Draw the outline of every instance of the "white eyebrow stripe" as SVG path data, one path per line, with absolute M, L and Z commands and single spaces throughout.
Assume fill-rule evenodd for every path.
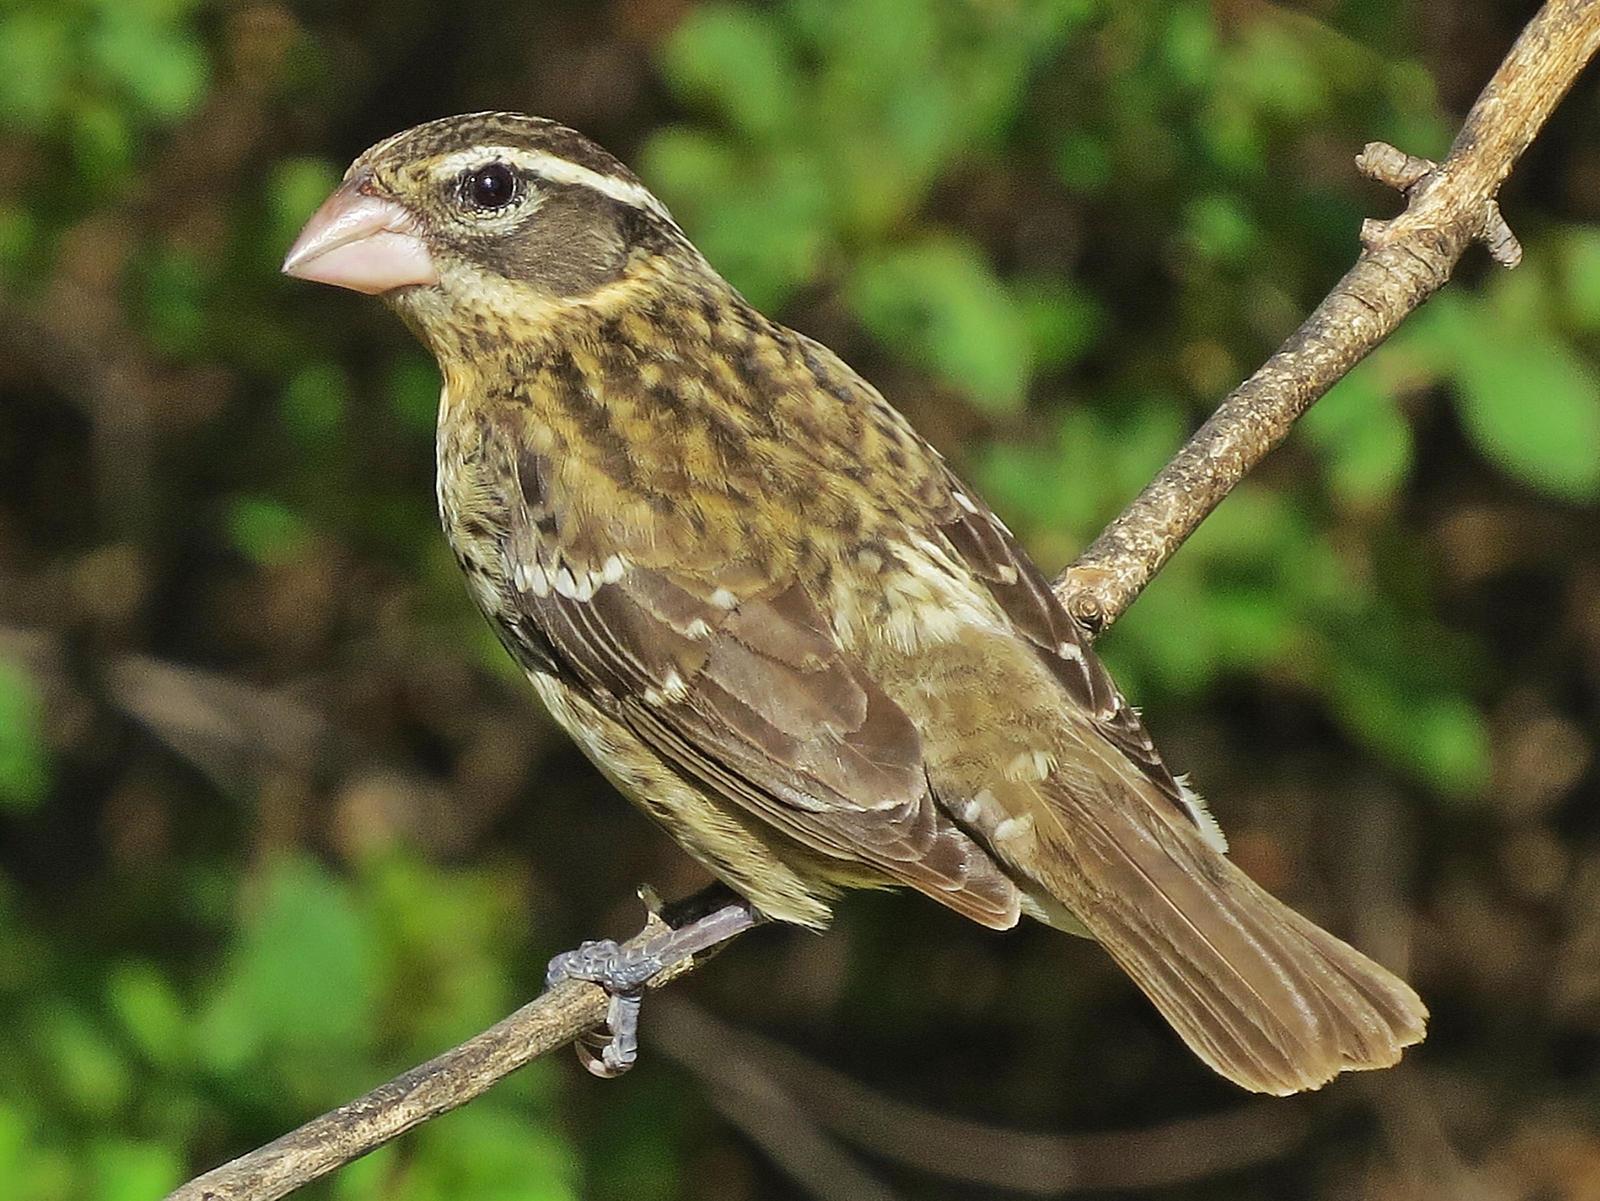
M 673 221 L 664 205 L 644 186 L 634 181 L 600 173 L 550 153 L 507 146 L 480 146 L 442 158 L 438 169 L 440 174 L 452 175 L 492 160 L 505 161 L 554 183 L 584 186 L 625 204 L 648 211 L 668 222 Z

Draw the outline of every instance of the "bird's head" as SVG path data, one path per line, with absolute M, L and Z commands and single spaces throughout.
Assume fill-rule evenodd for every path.
M 309 220 L 285 258 L 286 274 L 385 296 L 437 351 L 446 352 L 462 333 L 511 312 L 522 315 L 590 296 L 625 277 L 632 267 L 662 255 L 695 255 L 663 206 L 622 163 L 580 134 L 549 120 L 498 111 L 446 118 L 414 127 L 372 147 L 353 162 L 341 185 Z

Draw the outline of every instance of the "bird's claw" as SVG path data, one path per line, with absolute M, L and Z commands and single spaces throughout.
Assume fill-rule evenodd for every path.
M 609 1004 L 605 1027 L 583 1037 L 576 1045 L 580 1060 L 589 1072 L 604 1079 L 619 1076 L 632 1067 L 638 1056 L 638 1020 L 644 985 L 667 965 L 653 952 L 637 947 L 625 947 L 611 939 L 583 942 L 577 949 L 555 956 L 547 966 L 546 987 L 552 987 L 567 979 L 583 980 L 600 985 L 608 994 Z
M 644 936 L 627 945 L 610 939 L 589 941 L 548 961 L 546 985 L 549 989 L 568 979 L 596 983 L 606 992 L 610 1001 L 604 1026 L 578 1039 L 578 1056 L 590 1073 L 607 1078 L 624 1074 L 637 1059 L 639 1013 L 645 988 L 654 976 L 714 947 L 761 919 L 750 903 L 738 899 L 677 928 L 668 925 L 656 910 L 659 903 L 652 893 L 645 897 L 650 913 Z
M 634 1065 L 638 1056 L 638 1024 L 642 993 L 611 993 L 605 1027 L 585 1034 L 575 1044 L 577 1055 L 584 1068 L 597 1077 L 609 1079 L 622 1075 Z

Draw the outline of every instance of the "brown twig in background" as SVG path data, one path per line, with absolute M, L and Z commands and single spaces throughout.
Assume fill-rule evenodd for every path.
M 1058 593 L 1076 616 L 1096 632 L 1112 624 L 1207 515 L 1288 432 L 1297 418 L 1447 280 L 1468 245 L 1485 240 L 1499 261 L 1511 264 L 1516 246 L 1493 201 L 1502 181 L 1600 44 L 1600 4 L 1592 0 L 1550 0 L 1527 26 L 1471 110 L 1447 158 L 1437 166 L 1376 143 L 1358 161 L 1367 174 L 1406 190 L 1407 208 L 1392 221 L 1367 223 L 1362 230 L 1363 251 L 1354 266 L 1276 354 L 1228 397 L 1192 439 L 1056 583 Z M 177 1189 L 167 1201 L 272 1201 L 397 1137 L 417 1124 L 465 1103 L 532 1059 L 598 1027 L 606 1016 L 607 997 L 596 985 L 567 982 L 549 991 L 478 1036 L 308 1124 Z M 686 962 L 665 975 L 672 979 L 695 966 Z
M 805 1099 L 779 1069 L 796 1065 L 827 1073 L 826 1069 L 746 1031 L 738 1031 L 687 1002 L 665 998 L 652 1003 L 651 1022 L 654 1046 L 700 1079 L 714 1107 L 810 1193 L 827 1201 L 895 1201 L 895 1194 L 828 1133 L 839 1133 L 838 1114 Z
M 1076 1191 L 1132 1190 L 1159 1187 L 1233 1171 L 1286 1155 L 1305 1139 L 1309 1126 L 1305 1110 L 1273 1101 L 1246 1103 L 1226 1112 L 1159 1124 L 1146 1129 L 1066 1136 L 1020 1132 L 940 1114 L 890 1098 L 845 1075 L 746 1030 L 736 1029 L 689 1003 L 664 997 L 652 1006 L 653 1044 L 701 1079 L 713 1096 L 730 1092 L 747 1106 L 729 1119 L 765 1147 L 777 1140 L 792 1159 L 796 1146 L 794 1125 L 775 1138 L 749 1129 L 750 1099 L 779 1095 L 787 1110 L 804 1115 L 808 1142 L 819 1125 L 841 1140 L 887 1160 L 961 1183 L 1039 1195 L 1056 1195 Z M 830 1198 L 852 1195 L 836 1187 L 793 1173 L 819 1196 Z M 844 1153 L 830 1143 L 833 1160 Z
M 1365 175 L 1404 191 L 1408 207 L 1393 220 L 1365 222 L 1359 260 L 1276 353 L 1234 391 L 1161 472 L 1056 581 L 1056 593 L 1079 620 L 1096 632 L 1121 615 L 1182 543 L 1260 460 L 1287 436 L 1295 421 L 1445 282 L 1470 243 L 1483 240 L 1498 263 L 1514 267 L 1521 252 L 1494 199 L 1499 187 L 1600 44 L 1600 6 L 1589 0 L 1550 0 L 1529 23 L 1471 109 L 1445 160 L 1437 165 L 1374 142 L 1356 160 Z
M 46 631 L 0 624 L 0 659 L 24 664 L 30 677 L 60 691 L 86 684 L 105 697 L 121 713 L 141 724 L 184 760 L 226 790 L 245 780 L 259 777 L 268 764 L 296 773 L 315 770 L 342 749 L 336 725 L 283 690 L 267 689 L 230 676 L 134 654 L 109 655 L 98 659 L 90 681 L 79 680 L 64 638 Z

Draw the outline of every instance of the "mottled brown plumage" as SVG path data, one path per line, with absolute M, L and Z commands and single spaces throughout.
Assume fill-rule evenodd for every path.
M 477 599 L 554 714 L 609 777 L 700 860 L 772 918 L 820 927 L 842 887 L 910 886 L 984 925 L 1006 929 L 1023 914 L 1097 937 L 1203 1059 L 1243 1086 L 1277 1093 L 1318 1086 L 1342 1069 L 1386 1066 L 1423 1033 L 1424 1007 L 1404 983 L 1269 897 L 1227 860 L 1221 835 L 1195 795 L 1173 777 L 1078 629 L 1004 526 L 869 384 L 825 348 L 757 313 L 706 263 L 659 204 L 618 161 L 570 130 L 531 117 L 489 114 L 430 123 L 378 145 L 356 162 L 335 205 L 375 204 L 368 241 L 398 238 L 428 265 L 372 279 L 438 357 L 444 379 L 439 426 L 439 504 L 448 535 Z

